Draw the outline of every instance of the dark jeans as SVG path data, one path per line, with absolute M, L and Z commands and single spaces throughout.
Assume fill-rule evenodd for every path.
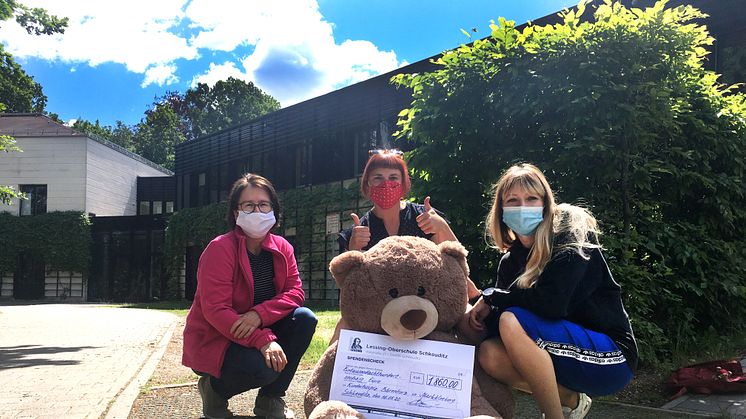
M 255 388 L 260 388 L 259 393 L 269 397 L 283 397 L 293 378 L 302 357 L 309 345 L 316 328 L 317 318 L 311 310 L 304 307 L 299 307 L 291 314 L 270 326 L 277 337 L 277 343 L 282 347 L 288 362 L 280 374 L 267 366 L 264 358 L 259 350 L 231 343 L 226 353 L 221 370 L 221 378 L 210 377 L 212 388 L 227 400 L 233 396 Z

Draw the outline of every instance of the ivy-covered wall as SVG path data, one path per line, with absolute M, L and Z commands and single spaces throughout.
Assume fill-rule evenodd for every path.
M 62 211 L 30 216 L 17 217 L 6 212 L 0 212 L 0 268 L 0 272 L 13 272 L 17 269 L 18 258 L 21 253 L 41 256 L 49 270 L 54 270 L 76 272 L 87 274 L 89 268 L 91 239 L 90 226 L 90 221 L 84 213 L 76 211 Z
M 19 217 L 6 212 L 0 212 L 0 298 L 49 298 L 85 300 L 87 276 L 89 269 L 91 240 L 90 221 L 84 213 L 75 211 L 66 211 Z M 20 289 L 16 288 L 15 277 L 19 268 L 19 261 L 23 258 L 26 262 L 23 269 L 30 270 L 21 278 L 34 277 L 33 281 Z
M 349 227 L 352 223 L 350 213 L 368 210 L 370 204 L 360 197 L 358 180 L 351 180 L 286 191 L 281 196 L 284 214 L 280 233 L 292 243 L 295 249 L 299 272 L 303 281 L 307 300 L 317 303 L 335 305 L 338 301 L 338 291 L 333 278 L 327 269 L 331 259 L 339 253 L 337 235 L 340 229 Z

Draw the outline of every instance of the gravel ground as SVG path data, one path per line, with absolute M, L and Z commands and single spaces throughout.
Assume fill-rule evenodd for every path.
M 135 419 L 172 418 L 201 418 L 201 401 L 196 385 L 197 376 L 189 369 L 181 365 L 182 333 L 185 319 L 181 317 L 167 350 L 146 387 L 137 398 L 128 418 Z M 595 401 L 587 419 L 643 419 L 652 418 L 659 419 L 692 418 L 700 416 L 672 413 L 648 407 L 620 404 L 613 401 Z M 622 401 L 639 400 L 646 393 L 651 402 L 657 403 L 661 398 L 659 388 L 659 377 L 653 373 L 641 377 L 615 399 Z M 296 413 L 296 418 L 305 418 L 303 411 L 303 395 L 312 370 L 300 370 L 293 381 L 285 399 L 288 404 Z M 230 408 L 238 418 L 251 418 L 256 390 L 235 397 L 230 400 Z M 539 413 L 532 398 L 524 394 L 516 394 L 517 405 L 516 418 L 540 418 Z

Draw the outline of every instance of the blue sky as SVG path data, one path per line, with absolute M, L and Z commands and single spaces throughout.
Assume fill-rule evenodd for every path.
M 33 37 L 11 22 L 5 22 L 0 29 L 0 41 L 31 76 L 41 84 L 48 99 L 47 110 L 58 114 L 65 121 L 80 118 L 111 125 L 120 120 L 128 124 L 137 123 L 153 100 L 167 91 L 184 91 L 198 82 L 212 83 L 231 76 L 249 80 L 288 106 L 431 56 L 470 40 L 460 31 L 476 28 L 475 39 L 489 35 L 489 22 L 502 16 L 520 23 L 550 14 L 577 2 L 564 0 L 428 0 L 130 0 L 126 2 L 106 0 L 23 0 L 24 5 L 45 8 L 56 15 L 70 17 L 70 24 L 65 34 L 48 37 Z

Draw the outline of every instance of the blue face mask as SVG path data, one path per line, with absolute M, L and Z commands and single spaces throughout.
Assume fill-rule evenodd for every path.
M 543 206 L 541 207 L 515 206 L 517 207 L 503 207 L 503 215 L 502 220 L 508 227 L 516 233 L 522 236 L 529 236 L 533 234 L 543 219 Z

